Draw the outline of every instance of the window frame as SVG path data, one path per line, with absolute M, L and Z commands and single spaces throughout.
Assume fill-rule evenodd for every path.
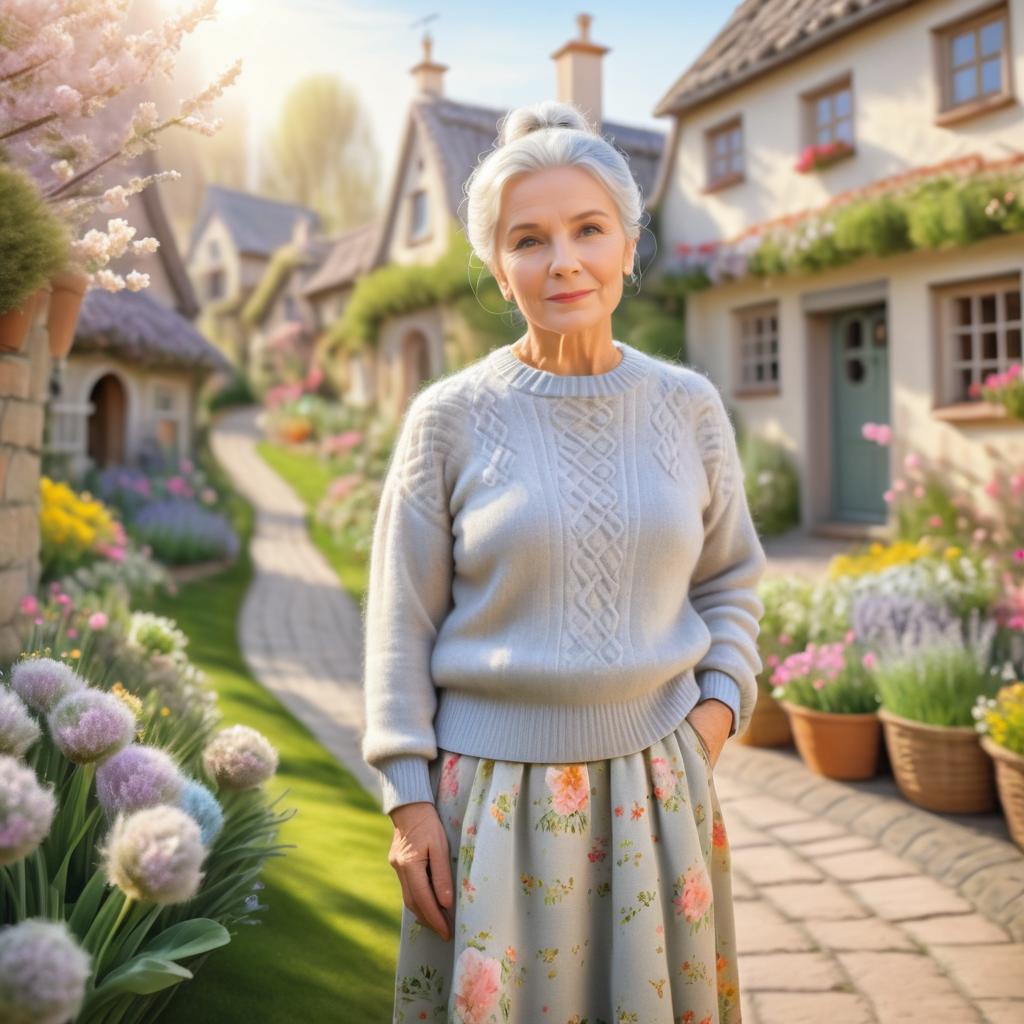
M 742 113 L 738 113 L 707 128 L 704 133 L 704 153 L 705 185 L 702 191 L 706 194 L 743 182 L 746 178 L 745 131 Z M 737 171 L 732 170 L 715 178 L 713 171 L 715 160 L 721 158 L 714 151 L 716 139 L 723 134 L 738 132 L 739 142 L 735 148 L 727 151 L 730 164 L 733 153 L 739 151 L 743 164 L 742 170 Z
M 800 94 L 801 106 L 801 118 L 802 150 L 814 145 L 827 144 L 818 141 L 819 126 L 817 119 L 817 107 L 820 100 L 846 89 L 850 96 L 850 113 L 845 117 L 837 119 L 834 114 L 829 127 L 833 129 L 830 139 L 826 142 L 845 141 L 835 135 L 834 128 L 839 120 L 849 120 L 851 137 L 848 151 L 831 159 L 830 164 L 854 155 L 857 147 L 856 120 L 856 102 L 852 70 L 848 70 L 834 76 L 827 81 Z
M 780 303 L 776 300 L 769 300 L 733 310 L 734 331 L 732 389 L 733 396 L 738 398 L 759 397 L 778 395 L 781 391 L 781 368 Z M 769 367 L 775 363 L 775 377 L 760 381 L 747 378 L 745 371 L 749 365 L 755 372 L 758 365 Z M 767 334 L 758 335 L 756 331 L 756 319 L 766 317 L 774 320 L 774 327 L 769 329 Z M 755 355 L 753 348 L 757 342 L 768 342 L 769 346 L 774 339 L 774 353 Z
M 410 191 L 409 196 L 409 205 L 408 238 L 410 244 L 419 243 L 428 239 L 432 236 L 428 190 L 421 187 Z M 417 206 L 418 202 L 422 202 L 422 208 L 423 220 L 422 225 L 417 231 Z
M 958 16 L 954 19 L 931 29 L 936 102 L 935 124 L 941 126 L 952 125 L 1017 103 L 1013 81 L 1013 56 L 1010 45 L 1011 38 L 1010 7 L 1004 0 L 987 5 L 964 16 Z M 953 88 L 951 47 L 953 38 L 970 29 L 978 32 L 983 25 L 992 21 L 995 14 L 1002 22 L 1001 71 L 1002 71 L 1000 92 L 972 98 L 956 104 L 953 100 Z M 977 55 L 974 63 L 977 68 L 982 63 L 981 56 Z

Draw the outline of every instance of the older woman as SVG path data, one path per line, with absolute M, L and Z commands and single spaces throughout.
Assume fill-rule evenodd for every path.
M 764 610 L 755 591 L 766 562 L 747 504 L 733 430 L 718 390 L 703 373 L 613 339 L 611 318 L 633 267 L 643 207 L 639 190 L 620 151 L 590 128 L 576 107 L 550 102 L 514 111 L 502 122 L 500 138 L 467 182 L 469 240 L 528 326 L 522 338 L 421 389 L 405 414 L 389 464 L 374 531 L 366 608 L 364 759 L 380 773 L 384 805 L 396 829 L 389 859 L 400 880 L 404 902 L 393 1021 L 516 1022 L 739 1022 L 740 1014 L 729 848 L 712 772 L 724 742 L 749 724 L 757 694 L 759 620 Z

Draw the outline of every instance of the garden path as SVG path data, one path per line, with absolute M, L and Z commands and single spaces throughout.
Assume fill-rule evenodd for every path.
M 728 742 L 713 770 L 732 854 L 744 1024 L 816 1024 L 827 1019 L 849 1024 L 928 1024 L 940 1020 L 1003 1024 L 1024 1022 L 1024 856 L 1009 840 L 1001 813 L 956 817 L 925 812 L 900 797 L 887 770 L 865 783 L 840 783 L 810 774 L 793 748 L 765 749 Z M 307 536 L 304 505 L 254 450 L 260 435 L 255 408 L 224 413 L 212 431 L 213 451 L 257 511 L 252 550 L 255 576 L 241 613 L 239 635 L 249 668 L 379 800 L 379 785 L 359 755 L 361 722 L 361 612 Z M 844 544 L 791 535 L 765 544 L 773 573 L 819 572 Z

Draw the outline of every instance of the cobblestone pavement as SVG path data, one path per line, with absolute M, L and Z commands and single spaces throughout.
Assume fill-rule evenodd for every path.
M 744 1024 L 939 1024 L 1024 1024 L 1024 856 L 1009 840 L 1001 813 L 953 817 L 920 810 L 899 796 L 886 766 L 875 781 L 840 784 L 807 771 L 792 747 L 768 751 L 728 742 L 713 770 L 732 852 Z M 253 450 L 260 433 L 254 409 L 224 413 L 212 432 L 213 451 L 257 511 L 252 553 L 256 576 L 242 608 L 238 634 L 250 669 L 379 800 L 378 781 L 359 755 L 358 738 L 362 727 L 360 610 L 307 537 L 302 502 Z M 791 538 L 780 548 L 773 568 L 815 573 L 841 545 L 810 543 L 805 551 Z

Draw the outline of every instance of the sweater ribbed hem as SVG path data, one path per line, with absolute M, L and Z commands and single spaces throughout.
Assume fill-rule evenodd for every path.
M 637 385 L 650 371 L 647 358 L 643 352 L 625 343 L 613 340 L 613 345 L 623 353 L 621 361 L 611 370 L 602 374 L 562 375 L 530 366 L 512 352 L 512 343 L 493 350 L 488 357 L 494 370 L 512 386 L 524 391 L 543 396 L 593 396 L 617 394 Z
M 729 675 L 718 670 L 709 670 L 698 672 L 697 680 L 701 693 L 701 700 L 713 698 L 721 701 L 730 707 L 733 712 L 733 719 L 729 735 L 734 735 L 737 730 L 740 708 L 740 689 L 738 683 Z
M 441 687 L 434 723 L 437 749 L 487 758 L 538 763 L 578 763 L 628 755 L 644 749 L 675 730 L 702 696 L 692 667 L 668 680 L 661 688 L 633 700 L 595 704 L 557 705 L 501 700 Z

